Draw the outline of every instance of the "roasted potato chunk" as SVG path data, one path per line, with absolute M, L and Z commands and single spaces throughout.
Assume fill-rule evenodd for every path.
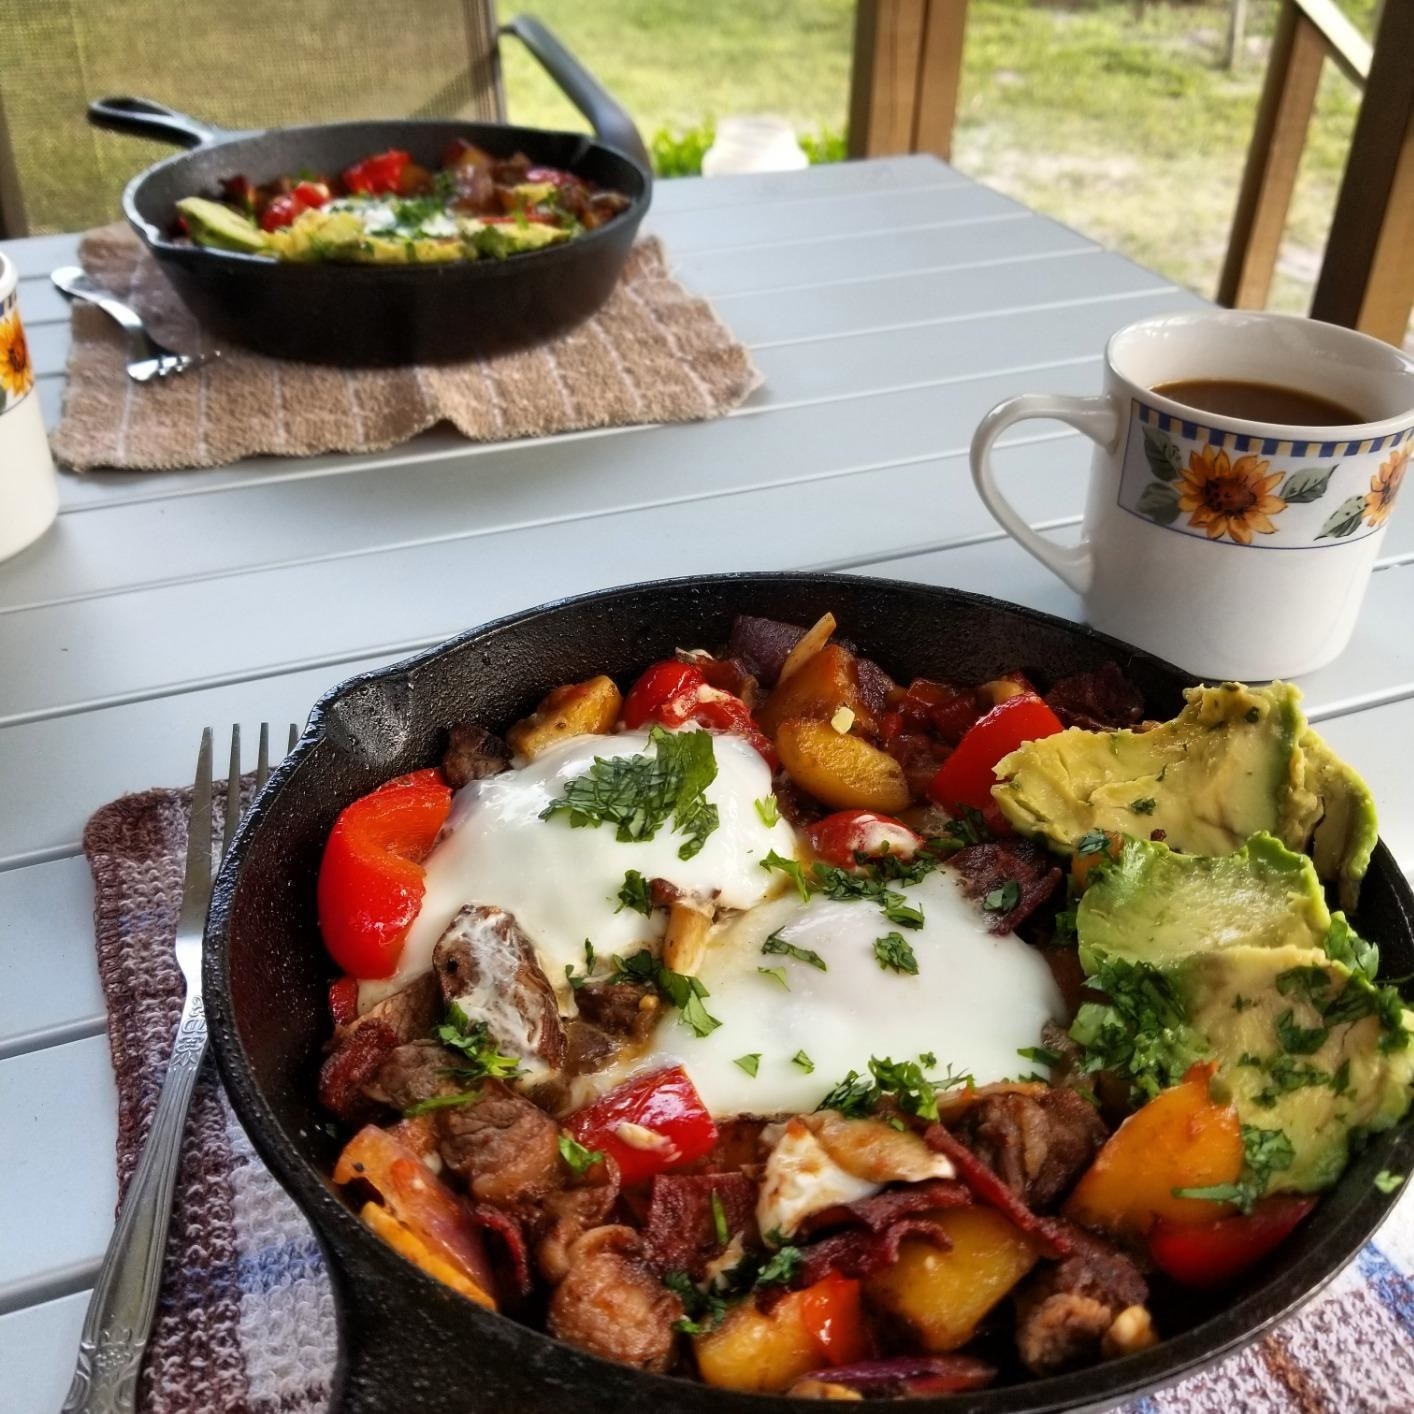
M 580 683 L 562 685 L 548 693 L 532 714 L 513 725 L 507 733 L 507 742 L 515 753 L 531 760 L 564 741 L 580 735 L 609 733 L 614 726 L 622 705 L 622 697 L 614 682 L 608 676 L 599 676 Z
M 863 730 L 872 730 L 873 716 L 862 699 L 857 659 L 839 644 L 827 644 L 801 664 L 799 668 L 775 687 L 757 714 L 758 725 L 772 738 L 786 720 L 807 718 L 829 721 L 842 706 L 854 712 L 856 724 Z
M 781 723 L 774 740 L 784 769 L 798 786 L 833 809 L 864 808 L 895 814 L 907 806 L 912 798 L 903 767 L 891 756 L 856 735 L 838 732 L 828 720 L 792 719 Z M 809 672 L 809 664 L 796 676 L 802 677 Z
M 994 1209 L 973 1205 L 932 1214 L 952 1245 L 947 1251 L 922 1237 L 909 1237 L 901 1245 L 897 1262 L 865 1281 L 866 1300 L 900 1319 L 928 1352 L 939 1353 L 955 1350 L 971 1339 L 983 1317 L 1001 1301 L 1031 1268 L 1039 1256 L 1024 1234 Z

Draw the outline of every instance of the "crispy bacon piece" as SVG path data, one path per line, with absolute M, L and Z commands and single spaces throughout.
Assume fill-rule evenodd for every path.
M 346 1123 L 354 1124 L 366 1121 L 378 1108 L 364 1093 L 364 1086 L 373 1079 L 385 1059 L 399 1044 L 396 1032 L 386 1023 L 374 1020 L 365 1022 L 352 1032 L 322 1064 L 318 1084 L 320 1103 Z
M 924 1138 L 931 1148 L 944 1154 L 953 1164 L 962 1181 L 980 1201 L 998 1210 L 1018 1228 L 1032 1238 L 1045 1255 L 1058 1259 L 1072 1255 L 1074 1246 L 1069 1225 L 1059 1220 L 1035 1214 L 1007 1185 L 999 1176 L 941 1124 L 933 1124 L 924 1132 Z
M 478 1229 L 494 1238 L 505 1270 L 513 1280 L 514 1288 L 523 1298 L 531 1293 L 533 1284 L 529 1254 L 524 1228 L 515 1216 L 489 1203 L 470 1203 L 469 1208 L 472 1220 Z
M 805 1217 L 800 1228 L 801 1237 L 806 1238 L 831 1228 L 849 1226 L 861 1228 L 871 1233 L 880 1233 L 901 1218 L 927 1210 L 970 1205 L 972 1199 L 969 1190 L 954 1180 L 935 1179 L 886 1190 L 867 1198 L 822 1209 Z
M 905 1237 L 915 1236 L 926 1239 L 945 1250 L 951 1246 L 949 1239 L 931 1216 L 925 1213 L 913 1213 L 901 1216 L 874 1230 L 862 1227 L 843 1230 L 811 1243 L 803 1249 L 803 1258 L 791 1282 L 792 1288 L 801 1289 L 820 1281 L 832 1273 L 847 1278 L 863 1278 L 892 1265 L 898 1260 L 899 1246 Z
M 992 933 L 1013 932 L 1051 897 L 1062 880 L 1062 872 L 1044 847 L 1032 841 L 1019 839 L 990 842 L 969 846 L 954 854 L 948 864 L 963 876 L 963 891 L 970 898 L 980 900 L 1014 880 L 1020 890 L 1017 904 L 1007 913 L 990 915 Z
M 756 1242 L 755 1208 L 757 1193 L 756 1184 L 740 1172 L 693 1175 L 655 1175 L 643 1229 L 647 1260 L 658 1272 L 685 1271 L 695 1279 L 702 1276 L 709 1261 L 722 1253 L 726 1244 L 719 1239 L 712 1201 L 713 1193 L 718 1198 L 728 1238 L 740 1232 L 749 1246 Z

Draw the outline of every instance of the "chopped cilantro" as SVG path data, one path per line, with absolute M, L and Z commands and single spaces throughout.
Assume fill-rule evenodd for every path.
M 434 1030 L 436 1038 L 465 1057 L 466 1063 L 455 1068 L 455 1075 L 472 1080 L 484 1078 L 511 1079 L 522 1073 L 517 1057 L 500 1054 L 486 1026 L 483 1022 L 471 1023 L 454 1001 L 448 1008 L 446 1021 Z
M 686 1272 L 679 1271 L 666 1274 L 662 1283 L 679 1298 L 685 1314 L 674 1323 L 674 1330 L 691 1335 L 705 1334 L 713 1330 L 720 1324 L 726 1313 L 728 1303 L 722 1295 L 710 1290 L 704 1291 L 697 1286 Z
M 1277 1039 L 1283 1050 L 1290 1054 L 1305 1055 L 1319 1051 L 1329 1036 L 1329 1028 L 1325 1026 L 1310 1028 L 1298 1026 L 1294 1021 L 1293 1009 L 1288 1009 L 1275 1019 L 1274 1028 Z
M 784 989 L 790 990 L 790 985 L 784 967 L 758 967 L 757 970 L 759 974 L 774 980 Z
M 904 896 L 886 889 L 882 896 L 882 910 L 886 920 L 900 926 L 911 928 L 919 928 L 923 926 L 924 916 L 921 909 L 908 903 Z
M 1403 1176 L 1386 1170 L 1381 1170 L 1375 1177 L 1373 1182 L 1378 1191 L 1386 1195 L 1394 1193 L 1404 1182 Z
M 403 1109 L 402 1114 L 407 1118 L 413 1118 L 433 1111 L 475 1102 L 480 1098 L 480 1090 L 471 1090 L 462 1092 L 431 1097 L 415 1103 Z
M 735 1059 L 733 1063 L 749 1076 L 754 1078 L 758 1075 L 761 1053 L 750 1053 Z
M 725 1211 L 720 1196 L 714 1187 L 711 1192 L 711 1205 L 714 1227 L 714 1231 L 718 1245 L 724 1248 L 729 1244 L 730 1236 Z
M 1104 831 L 1099 829 L 1094 829 L 1082 835 L 1077 842 L 1074 852 L 1079 856 L 1087 856 L 1104 852 L 1108 846 L 1108 839 Z
M 909 943 L 897 932 L 891 932 L 875 940 L 873 950 L 881 969 L 909 975 L 917 975 L 919 971 L 916 957 Z
M 808 901 L 811 891 L 811 887 L 801 864 L 796 860 L 785 858 L 773 850 L 760 863 L 760 867 L 767 870 L 777 870 L 787 875 L 794 882 L 802 902 Z
M 1129 808 L 1133 813 L 1144 815 L 1152 814 L 1156 808 L 1157 800 L 1153 797 L 1140 797 L 1130 803 Z
M 984 842 L 991 839 L 991 835 L 981 811 L 972 806 L 964 806 L 961 817 L 949 820 L 945 826 L 943 832 L 949 843 L 964 847 Z
M 609 758 L 596 758 L 587 773 L 565 783 L 564 794 L 541 811 L 542 820 L 566 812 L 572 827 L 591 827 L 610 822 L 617 827 L 616 839 L 627 842 L 650 840 L 670 818 L 674 829 L 686 838 L 677 854 L 685 860 L 698 853 L 719 822 L 718 809 L 706 801 L 704 792 L 718 774 L 710 732 L 700 731 L 669 732 L 655 724 L 649 734 L 656 755 L 639 754 Z
M 813 1061 L 803 1049 L 797 1052 L 791 1059 L 791 1063 L 807 1074 L 813 1073 L 815 1066 Z
M 936 1054 L 933 1051 L 919 1052 L 919 1063 L 926 1069 L 932 1070 L 936 1068 L 937 1064 Z
M 573 1138 L 568 1132 L 561 1130 L 557 1139 L 559 1151 L 566 1164 L 576 1176 L 581 1176 L 596 1164 L 603 1161 L 604 1155 L 602 1151 L 588 1149 Z
M 1038 1046 L 1018 1048 L 1017 1053 L 1021 1058 L 1031 1060 L 1050 1068 L 1054 1068 L 1062 1064 L 1062 1056 L 1046 1047 Z
M 826 963 L 819 953 L 813 950 L 799 947 L 784 940 L 780 935 L 780 929 L 766 939 L 762 946 L 762 953 L 769 955 L 782 955 L 824 971 L 828 970 Z
M 616 913 L 627 907 L 646 916 L 651 915 L 653 907 L 649 884 L 640 871 L 631 869 L 626 871 L 624 881 L 617 894 L 619 902 Z
M 681 1010 L 680 1021 L 700 1037 L 708 1035 L 720 1025 L 720 1021 L 708 1013 L 701 1000 L 710 994 L 700 979 L 675 972 L 662 966 L 646 947 L 625 959 L 613 956 L 614 969 L 608 980 L 612 982 L 628 982 L 654 987 L 662 998 Z
M 1373 982 L 1378 973 L 1380 956 L 1378 946 L 1360 937 L 1350 925 L 1342 913 L 1338 912 L 1332 916 L 1332 923 L 1323 942 L 1324 950 L 1331 960 L 1345 965 L 1352 973 L 1359 972 Z
M 754 1285 L 759 1286 L 789 1283 L 795 1275 L 803 1260 L 803 1255 L 800 1249 L 791 1245 L 782 1245 L 760 1269 L 756 1275 Z
M 1248 1213 L 1267 1188 L 1272 1174 L 1290 1167 L 1295 1157 L 1294 1147 L 1284 1131 L 1243 1124 L 1241 1128 L 1245 1169 L 1238 1182 L 1190 1188 L 1176 1188 L 1172 1190 L 1174 1196 L 1235 1204 L 1241 1212 Z
M 778 804 L 774 795 L 754 800 L 755 810 L 763 825 L 769 828 L 774 826 L 780 819 Z
M 985 911 L 1000 914 L 1010 913 L 1019 904 L 1021 893 L 1020 885 L 1016 879 L 1008 878 L 997 888 L 989 892 L 983 900 L 982 906 Z
M 565 973 L 567 981 L 572 990 L 576 991 L 589 981 L 596 964 L 596 954 L 591 941 L 587 937 L 584 941 L 585 970 L 582 975 L 575 974 L 572 964 L 565 964 Z
M 851 1069 L 843 1080 L 830 1089 L 817 1106 L 817 1111 L 834 1110 L 848 1117 L 860 1117 L 871 1113 L 877 1094 L 873 1081 Z
M 1251 1008 L 1256 1005 L 1255 1001 L 1240 994 L 1235 994 L 1232 1005 L 1235 1012 L 1240 1013 Z

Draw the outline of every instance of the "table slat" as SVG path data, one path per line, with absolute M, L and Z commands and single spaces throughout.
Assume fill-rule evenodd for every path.
M 5 1407 L 9 1414 L 53 1414 L 62 1404 L 69 1387 L 89 1294 L 86 1290 L 0 1316 L 0 1369 L 5 1373 Z

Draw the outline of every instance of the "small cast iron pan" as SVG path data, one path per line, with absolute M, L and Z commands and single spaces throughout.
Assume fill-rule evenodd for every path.
M 205 984 L 212 1041 L 231 1099 L 257 1149 L 312 1222 L 327 1256 L 336 1291 L 342 1351 L 334 1405 L 361 1414 L 398 1409 L 535 1414 L 554 1408 L 599 1414 L 651 1409 L 700 1414 L 818 1408 L 818 1403 L 728 1392 L 610 1364 L 473 1305 L 415 1269 L 364 1228 L 329 1183 L 337 1143 L 325 1132 L 315 1093 L 315 1070 L 330 1029 L 325 991 L 332 974 L 316 926 L 315 879 L 325 837 L 342 807 L 392 776 L 438 762 L 448 724 L 468 717 L 498 728 L 528 711 L 551 686 L 606 671 L 624 685 L 648 663 L 680 646 L 707 646 L 725 640 L 733 615 L 743 611 L 808 624 L 829 608 L 847 637 L 899 679 L 920 675 L 978 681 L 1019 666 L 1048 679 L 1115 659 L 1142 689 L 1151 715 L 1172 715 L 1188 681 L 1177 669 L 1088 629 L 1034 611 L 958 591 L 876 579 L 816 574 L 750 574 L 650 583 L 570 599 L 494 622 L 400 664 L 352 679 L 320 699 L 304 735 L 248 814 L 219 874 L 207 930 Z M 1408 1176 L 1414 1164 L 1414 1125 L 1407 1123 L 1374 1139 L 1312 1216 L 1250 1280 L 1221 1296 L 1197 1297 L 1155 1313 L 1167 1338 L 1149 1351 L 1070 1374 L 966 1395 L 907 1401 L 916 1414 L 1039 1414 L 1110 1406 L 1210 1363 L 1250 1340 L 1330 1280 L 1358 1251 L 1396 1202 L 1371 1182 L 1381 1169 Z M 1389 976 L 1414 971 L 1414 897 L 1386 847 L 1378 847 L 1364 885 L 1359 920 L 1363 934 L 1378 940 Z
M 625 151 L 578 134 L 494 124 L 419 120 L 360 121 L 242 133 L 223 131 L 144 99 L 110 98 L 90 104 L 89 121 L 98 126 L 181 145 L 192 150 L 153 165 L 131 181 L 123 194 L 123 213 L 194 315 L 213 336 L 272 356 L 348 367 L 454 361 L 522 348 L 547 340 L 588 318 L 605 302 L 618 280 L 652 196 L 647 156 L 630 121 L 599 90 L 607 109 L 591 108 L 597 131 L 622 144 Z M 522 152 L 535 164 L 557 167 L 632 199 L 629 207 L 602 227 L 559 245 L 505 259 L 407 266 L 287 263 L 175 241 L 169 237 L 180 198 L 217 193 L 221 179 L 243 173 L 256 184 L 302 170 L 335 173 L 372 154 L 399 147 L 433 170 L 450 141 L 461 136 L 499 158 Z

